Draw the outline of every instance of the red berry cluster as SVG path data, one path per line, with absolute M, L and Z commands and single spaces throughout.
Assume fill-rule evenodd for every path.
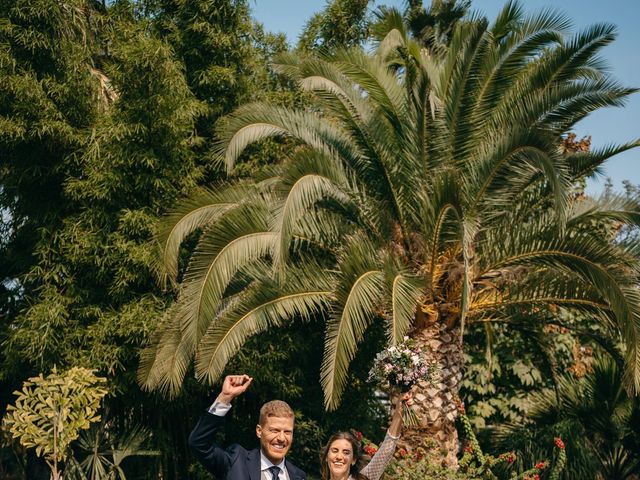
M 364 450 L 367 455 L 372 456 L 377 452 L 377 448 L 371 445 L 368 445 L 364 447 Z
M 515 454 L 512 452 L 507 452 L 509 453 L 504 453 L 499 455 L 499 459 L 504 460 L 508 463 L 510 464 L 514 462 L 515 460 Z

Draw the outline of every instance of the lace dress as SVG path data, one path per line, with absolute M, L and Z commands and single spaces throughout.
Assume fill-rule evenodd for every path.
M 384 440 L 368 464 L 362 469 L 360 473 L 366 476 L 370 480 L 379 480 L 392 457 L 395 451 L 398 438 L 391 437 L 387 431 L 387 433 Z

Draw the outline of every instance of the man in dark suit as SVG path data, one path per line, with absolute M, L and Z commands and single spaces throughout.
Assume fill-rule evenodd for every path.
M 231 400 L 245 392 L 253 379 L 246 375 L 232 375 L 225 378 L 221 391 L 216 400 L 198 422 L 189 437 L 189 445 L 200 462 L 219 480 L 306 480 L 306 474 L 289 461 L 285 461 L 285 457 L 290 448 L 293 438 L 294 412 L 285 402 L 278 400 L 268 402 L 262 406 L 258 425 L 256 427 L 256 434 L 260 441 L 260 448 L 248 451 L 240 445 L 234 444 L 225 449 L 214 442 L 215 433 L 223 428 L 225 416 L 231 407 Z

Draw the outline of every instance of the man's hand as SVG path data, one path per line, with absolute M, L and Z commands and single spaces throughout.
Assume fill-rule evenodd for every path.
M 230 404 L 233 399 L 246 391 L 253 379 L 244 373 L 243 375 L 230 375 L 226 377 L 223 383 L 221 391 L 217 398 L 217 401 L 224 404 Z

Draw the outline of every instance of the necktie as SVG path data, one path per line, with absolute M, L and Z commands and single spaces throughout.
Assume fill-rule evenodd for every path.
M 272 466 L 267 469 L 271 472 L 272 476 L 272 480 L 278 480 L 279 478 L 280 468 L 276 466 Z

